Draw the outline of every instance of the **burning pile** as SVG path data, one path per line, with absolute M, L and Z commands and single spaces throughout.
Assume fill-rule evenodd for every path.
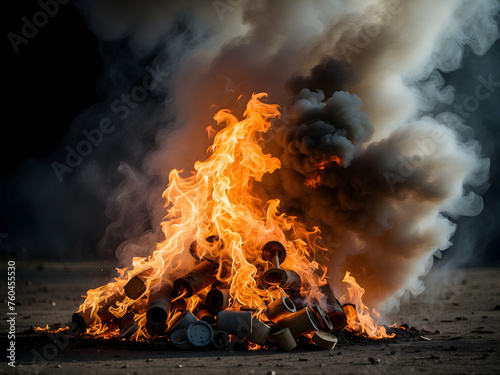
M 261 150 L 262 134 L 269 129 L 272 119 L 279 116 L 278 106 L 261 102 L 266 93 L 252 95 L 240 122 L 229 110 L 220 110 L 215 117 L 217 124 L 225 126 L 215 135 L 208 159 L 195 164 L 195 173 L 184 179 L 175 168 L 169 174 L 170 182 L 163 194 L 168 213 L 161 225 L 165 238 L 148 258 L 134 258 L 131 269 L 121 269 L 113 282 L 87 292 L 86 299 L 72 319 L 76 330 L 89 335 L 108 338 L 117 336 L 134 340 L 145 340 L 166 335 L 178 347 L 214 345 L 218 347 L 228 346 L 230 335 L 236 335 L 259 347 L 273 345 L 283 350 L 293 349 L 296 345 L 295 338 L 305 335 L 324 348 L 334 348 L 336 337 L 323 331 L 340 331 L 345 327 L 373 338 L 392 337 L 372 319 L 377 315 L 363 304 L 361 298 L 364 291 L 347 272 L 345 279 L 348 293 L 340 298 L 346 309 L 346 313 L 326 279 L 327 266 L 326 249 L 319 245 L 320 235 L 318 228 L 309 229 L 294 217 L 278 212 L 279 199 L 264 201 L 258 198 L 253 189 L 266 173 L 272 173 L 280 167 L 280 161 Z

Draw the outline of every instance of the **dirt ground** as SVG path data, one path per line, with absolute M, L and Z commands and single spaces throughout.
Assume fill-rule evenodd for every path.
M 426 292 L 404 304 L 399 312 L 391 316 L 392 322 L 408 325 L 408 331 L 399 331 L 397 338 L 374 341 L 340 333 L 338 345 L 330 351 L 306 345 L 286 353 L 275 351 L 247 351 L 237 347 L 231 351 L 219 351 L 212 349 L 189 351 L 174 350 L 163 340 L 154 343 L 140 344 L 117 340 L 102 341 L 67 337 L 63 334 L 49 335 L 32 332 L 32 326 L 66 326 L 82 300 L 80 296 L 88 289 L 99 286 L 110 280 L 112 266 L 96 262 L 76 263 L 32 262 L 16 262 L 16 368 L 8 367 L 5 349 L 0 360 L 0 373 L 37 374 L 87 374 L 91 373 L 122 374 L 193 374 L 200 371 L 205 375 L 225 373 L 230 374 L 372 374 L 432 373 L 437 374 L 500 374 L 499 344 L 500 340 L 500 268 L 465 269 L 457 271 L 438 282 L 428 281 Z M 9 328 L 6 285 L 2 282 L 1 300 L 4 311 L 0 324 L 2 347 L 8 348 L 7 332 Z

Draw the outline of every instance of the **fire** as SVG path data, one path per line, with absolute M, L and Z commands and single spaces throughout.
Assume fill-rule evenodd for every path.
M 362 296 L 364 295 L 365 291 L 356 281 L 354 277 L 350 275 L 350 272 L 346 272 L 343 282 L 348 284 L 348 295 L 342 296 L 341 303 L 346 304 L 351 307 L 345 308 L 347 319 L 347 328 L 358 333 L 363 334 L 372 339 L 393 338 L 395 334 L 387 334 L 385 327 L 377 325 L 380 315 L 375 309 L 370 310 L 362 301 Z
M 324 170 L 329 167 L 335 164 L 341 166 L 341 160 L 338 156 L 334 156 L 326 161 L 323 157 L 322 162 L 318 165 L 317 169 L 313 174 L 306 178 L 305 185 L 311 188 L 315 188 L 319 186 L 323 180 L 324 174 Z
M 228 109 L 220 110 L 214 117 L 218 125 L 224 127 L 216 133 L 207 160 L 195 162 L 195 173 L 183 178 L 180 171 L 173 169 L 169 175 L 169 184 L 163 194 L 167 213 L 161 225 L 165 238 L 147 258 L 134 257 L 131 269 L 117 269 L 118 275 L 112 282 L 87 292 L 85 300 L 78 310 L 87 334 L 103 337 L 117 336 L 120 331 L 108 322 L 114 317 L 125 319 L 125 314 L 131 314 L 131 324 L 139 326 L 130 336 L 136 341 L 152 335 L 147 329 L 146 310 L 154 294 L 164 289 L 171 294 L 173 284 L 179 293 L 170 301 L 170 315 L 161 319 L 168 326 L 174 324 L 183 310 L 195 311 L 210 290 L 210 286 L 204 286 L 195 292 L 176 279 L 192 271 L 197 258 L 196 270 L 209 274 L 211 270 L 215 273 L 214 281 L 228 289 L 230 296 L 227 308 L 234 310 L 252 310 L 257 318 L 266 310 L 267 304 L 288 295 L 288 291 L 271 277 L 267 288 L 262 287 L 258 281 L 262 275 L 277 266 L 262 251 L 263 246 L 271 241 L 280 242 L 286 251 L 286 257 L 280 266 L 283 271 L 295 273 L 300 279 L 299 297 L 311 306 L 322 298 L 321 287 L 326 284 L 326 265 L 320 264 L 315 260 L 327 250 L 319 246 L 320 232 L 318 228 L 308 228 L 294 217 L 279 212 L 279 199 L 264 201 L 258 198 L 253 189 L 266 173 L 272 173 L 281 166 L 280 160 L 262 151 L 262 134 L 270 128 L 272 119 L 280 116 L 277 105 L 263 103 L 266 93 L 252 95 L 240 122 Z M 371 333 L 370 337 L 379 338 L 383 330 L 370 321 L 358 292 L 360 308 L 358 327 L 350 320 L 349 328 Z M 133 298 L 123 290 L 134 277 L 139 281 L 138 295 Z M 334 163 L 340 164 L 340 158 L 334 157 L 319 164 L 320 171 Z M 214 134 L 214 127 L 208 127 L 209 135 Z M 352 281 L 350 291 L 357 285 Z
M 41 327 L 37 326 L 33 327 L 34 332 L 42 332 L 53 333 L 57 333 L 62 332 L 68 330 L 68 327 L 59 327 L 61 328 L 51 330 L 48 324 L 44 327 Z
M 50 328 L 48 324 L 47 323 L 45 327 L 43 327 L 35 326 L 34 329 L 35 332 L 41 332 L 48 331 Z

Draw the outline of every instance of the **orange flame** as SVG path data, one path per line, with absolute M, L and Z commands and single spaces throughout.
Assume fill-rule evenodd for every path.
M 132 277 L 147 271 L 145 295 L 165 281 L 172 281 L 190 269 L 193 261 L 188 250 L 190 243 L 194 240 L 203 245 L 198 250 L 200 259 L 207 258 L 218 260 L 217 280 L 230 285 L 231 303 L 230 308 L 238 309 L 243 306 L 257 310 L 257 315 L 266 309 L 265 301 L 272 301 L 286 294 L 281 288 L 259 289 L 257 284 L 258 276 L 273 266 L 262 258 L 261 249 L 266 242 L 273 240 L 280 241 L 286 249 L 287 255 L 282 267 L 297 272 L 301 279 L 304 298 L 313 298 L 319 294 L 319 286 L 325 283 L 322 276 L 327 272 L 315 260 L 317 252 L 325 250 L 316 244 L 319 234 L 319 228 L 308 229 L 293 217 L 278 212 L 279 200 L 275 199 L 264 202 L 253 193 L 253 186 L 267 173 L 272 173 L 281 166 L 278 159 L 264 153 L 259 145 L 262 139 L 262 133 L 269 129 L 272 119 L 279 116 L 278 106 L 264 103 L 260 100 L 268 95 L 261 93 L 252 96 L 244 113 L 244 118 L 241 122 L 227 109 L 219 111 L 214 118 L 219 125 L 226 126 L 215 135 L 210 155 L 206 160 L 195 162 L 196 173 L 186 178 L 181 177 L 178 170 L 171 170 L 169 177 L 169 185 L 163 194 L 168 212 L 161 225 L 165 237 L 149 258 L 134 258 L 132 271 L 119 270 L 119 276 L 112 282 L 97 289 L 89 290 L 79 312 L 89 311 L 96 322 L 86 332 L 95 336 L 110 329 L 107 324 L 102 324 L 96 312 L 113 296 L 121 295 L 122 299 L 116 303 L 117 307 L 110 309 L 114 316 L 121 317 L 129 310 L 145 311 L 145 299 L 134 300 L 124 297 L 123 287 Z M 209 245 L 205 239 L 213 235 L 218 236 L 224 244 L 223 248 Z M 195 296 L 187 299 L 187 309 L 194 309 L 201 299 Z M 144 331 L 145 319 L 140 319 L 140 330 Z
M 64 331 L 69 330 L 69 328 L 68 326 L 64 327 L 61 327 L 57 329 L 53 329 L 51 330 L 48 324 L 44 327 L 41 327 L 37 326 L 33 327 L 34 332 L 43 332 L 52 333 L 56 333 Z
M 163 193 L 167 213 L 161 227 L 166 239 L 157 244 L 152 254 L 146 258 L 135 257 L 131 269 L 117 269 L 118 275 L 112 282 L 95 289 L 88 290 L 86 297 L 78 312 L 85 315 L 89 324 L 85 333 L 102 337 L 113 337 L 119 334 L 117 327 L 100 318 L 104 311 L 110 317 L 120 318 L 132 310 L 139 328 L 132 336 L 133 341 L 149 337 L 146 328 L 146 316 L 147 298 L 131 299 L 125 296 L 124 287 L 131 278 L 137 275 L 143 276 L 145 285 L 144 297 L 166 283 L 170 283 L 193 268 L 194 258 L 190 255 L 189 246 L 194 239 L 200 245 L 193 250 L 201 261 L 215 261 L 217 265 L 216 279 L 230 289 L 230 308 L 238 310 L 243 307 L 255 310 L 255 317 L 259 317 L 269 303 L 287 294 L 278 285 L 267 289 L 258 287 L 259 276 L 274 266 L 262 257 L 261 248 L 269 241 L 279 241 L 286 248 L 286 260 L 280 265 L 284 269 L 293 270 L 299 275 L 301 283 L 300 293 L 305 302 L 320 301 L 321 295 L 320 287 L 327 282 L 324 278 L 327 268 L 316 261 L 326 249 L 318 245 L 320 233 L 318 228 L 308 228 L 294 217 L 278 212 L 279 199 L 260 200 L 253 190 L 256 183 L 260 182 L 266 173 L 272 173 L 282 165 L 278 159 L 261 151 L 262 134 L 270 128 L 272 119 L 280 115 L 277 105 L 267 104 L 261 101 L 268 94 L 260 93 L 252 96 L 240 122 L 228 109 L 220 110 L 214 117 L 217 123 L 226 126 L 216 133 L 207 160 L 195 162 L 195 173 L 185 178 L 180 176 L 181 171 L 174 169 L 169 173 L 169 185 Z M 210 287 L 185 300 L 187 310 L 195 310 Z M 320 163 L 319 170 L 323 170 L 333 162 L 340 164 L 338 156 Z M 173 322 L 182 312 L 174 307 L 166 324 Z M 217 236 L 223 246 L 205 240 L 211 236 Z M 208 132 L 210 137 L 216 130 L 210 126 Z M 366 319 L 363 309 L 357 318 Z M 379 332 L 383 331 L 378 327 L 367 331 Z M 362 322 L 362 330 L 366 331 L 367 322 Z M 172 301 L 184 299 L 183 294 Z M 349 328 L 355 329 L 353 320 Z
M 48 324 L 44 327 L 41 327 L 35 326 L 34 329 L 35 332 L 42 332 L 49 331 L 50 328 Z
M 323 179 L 324 175 L 324 170 L 334 164 L 341 165 L 341 160 L 338 156 L 334 156 L 326 161 L 323 157 L 322 163 L 319 163 L 317 170 L 311 175 L 307 177 L 304 184 L 310 188 L 314 188 L 318 187 L 321 183 Z
M 371 310 L 363 303 L 362 298 L 365 292 L 363 288 L 359 286 L 354 277 L 350 275 L 350 272 L 346 272 L 343 282 L 348 284 L 350 286 L 347 287 L 348 295 L 344 295 L 339 301 L 343 304 L 350 304 L 354 305 L 354 308 L 345 310 L 347 318 L 347 329 L 354 331 L 373 339 L 391 338 L 395 337 L 395 334 L 387 334 L 385 327 L 377 325 L 381 315 L 374 309 Z

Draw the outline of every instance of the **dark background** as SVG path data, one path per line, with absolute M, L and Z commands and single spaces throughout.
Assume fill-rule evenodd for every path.
M 84 18 L 72 3 L 59 5 L 59 9 L 27 44 L 19 45 L 19 53 L 15 53 L 7 37 L 9 31 L 20 35 L 24 17 L 30 20 L 40 7 L 35 0 L 21 4 L 10 2 L 8 11 L 4 13 L 2 48 L 7 61 L 3 100 L 5 119 L 2 127 L 0 151 L 1 172 L 0 189 L 0 252 L 6 258 L 52 258 L 61 259 L 92 258 L 98 255 L 96 248 L 107 224 L 104 202 L 78 180 L 76 173 L 69 175 L 62 183 L 58 182 L 50 164 L 55 160 L 61 160 L 75 117 L 90 106 L 102 100 L 97 87 L 104 70 L 100 51 L 105 43 L 99 42 L 86 26 Z M 491 158 L 491 187 L 484 195 L 485 209 L 479 217 L 459 219 L 459 225 L 465 230 L 459 230 L 453 240 L 456 245 L 475 243 L 473 251 L 462 252 L 460 256 L 452 257 L 452 250 L 445 252 L 444 261 L 473 265 L 484 264 L 500 264 L 500 254 L 497 249 L 500 245 L 499 227 L 500 211 L 500 180 L 497 143 L 500 138 L 500 88 L 489 99 L 480 102 L 480 107 L 467 118 L 467 124 L 474 128 L 474 136 L 482 142 L 484 155 Z M 456 88 L 455 103 L 463 103 L 466 97 L 474 94 L 479 75 L 486 77 L 491 74 L 496 82 L 500 81 L 500 45 L 498 41 L 486 55 L 478 57 L 466 49 L 462 70 L 444 74 L 445 80 Z M 121 161 L 118 157 L 105 160 L 110 166 Z M 120 137 L 117 131 L 109 137 Z M 99 158 L 99 154 L 90 156 Z

